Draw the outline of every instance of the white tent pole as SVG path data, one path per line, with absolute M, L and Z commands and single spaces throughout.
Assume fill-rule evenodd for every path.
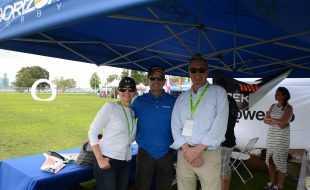
M 305 59 L 310 57 L 310 55 L 302 56 L 304 57 L 299 57 L 294 59 L 286 60 L 282 60 L 272 57 L 268 56 L 258 53 L 252 51 L 246 50 L 242 49 L 244 50 L 240 50 L 242 51 L 256 55 L 266 58 L 270 59 L 274 61 L 278 61 L 273 63 L 274 64 L 278 64 L 283 65 L 283 61 L 284 62 L 298 68 L 309 70 L 310 70 L 310 68 L 309 67 L 301 66 L 299 63 L 298 65 L 293 63 L 291 63 L 291 61 L 295 61 Z M 262 65 L 258 65 L 260 66 L 251 67 L 254 68 L 259 68 L 264 66 Z
M 158 55 L 158 59 L 159 59 L 166 63 L 170 66 L 173 66 L 173 64 L 172 64 L 166 60 L 162 58 L 159 56 Z M 187 74 L 188 72 L 178 67 L 175 68 L 178 69 L 178 70 Z M 171 71 L 170 69 L 166 69 L 166 72 Z
M 234 51 L 234 49 L 238 50 L 243 49 L 260 45 L 262 45 L 275 42 L 276 41 L 287 39 L 295 37 L 302 35 L 310 34 L 310 31 L 304 31 L 306 32 L 302 32 L 289 35 L 277 37 L 275 38 L 263 41 L 252 43 L 240 46 L 238 46 L 234 48 L 230 48 L 222 50 L 219 51 L 206 54 L 203 56 L 211 57 L 217 55 L 221 53 L 225 53 L 229 52 Z M 305 51 L 310 52 L 310 50 L 309 48 L 305 48 L 304 47 Z
M 240 54 L 239 51 L 236 51 L 236 55 L 238 56 L 241 61 L 241 63 L 244 65 L 242 67 L 238 68 L 237 72 L 240 68 L 250 68 L 248 66 L 246 61 L 245 63 L 245 61 Z M 233 64 L 236 66 L 239 64 L 235 63 Z M 252 72 L 254 74 L 250 69 L 249 69 L 251 73 Z M 250 60 L 253 61 L 253 59 Z
M 108 65 L 111 66 L 123 64 L 132 64 L 144 61 L 151 59 L 156 58 L 159 56 L 155 55 L 153 56 L 152 56 L 141 59 L 133 61 L 115 62 Z
M 57 43 L 58 45 L 64 48 L 77 55 L 91 63 L 95 64 L 97 63 L 92 60 L 88 58 L 80 53 L 77 52 L 71 48 L 70 48 L 67 46 L 61 43 Z M 38 33 L 41 35 L 47 38 L 47 39 L 55 41 L 54 40 L 54 39 L 47 35 L 43 33 Z
M 172 55 L 173 55 L 177 56 L 182 57 L 190 58 L 190 55 L 183 54 L 176 52 L 167 51 L 154 49 L 148 48 L 146 48 L 143 50 L 157 53 Z M 109 42 L 105 43 L 111 45 L 115 46 L 128 48 L 135 49 L 139 49 L 142 47 L 137 47 L 135 46 L 122 44 L 114 43 L 107 43 Z
M 271 69 L 264 72 L 256 73 L 259 74 L 263 74 L 276 71 L 287 69 L 292 68 L 288 66 L 285 67 L 283 67 L 276 69 Z M 303 63 L 299 65 L 305 65 L 310 63 L 308 62 L 307 63 Z
M 53 40 L 46 40 L 38 39 L 20 38 L 15 38 L 14 41 L 32 42 L 39 43 L 52 43 L 56 44 L 60 43 L 65 44 L 101 44 L 103 43 L 110 46 L 115 46 L 128 48 L 135 49 L 139 49 L 142 47 L 138 47 L 130 45 L 114 43 L 99 41 L 65 41 L 59 40 L 61 41 Z M 183 54 L 175 52 L 166 51 L 162 50 L 150 49 L 151 48 L 146 48 L 143 50 L 152 52 L 165 54 L 178 56 L 183 57 L 190 58 L 190 56 L 188 55 Z
M 237 29 L 236 10 L 237 6 L 236 4 L 236 0 L 234 0 L 234 17 L 233 21 L 234 19 L 234 25 L 233 23 L 234 27 L 233 43 L 234 50 L 233 53 L 233 70 L 237 69 L 236 68 L 236 54 L 237 50 L 235 49 L 236 47 L 236 35 Z
M 171 36 L 164 38 L 160 40 L 154 42 L 143 47 L 138 49 L 125 54 L 121 56 L 115 58 L 111 60 L 101 63 L 100 65 L 108 65 L 108 64 L 125 57 L 138 52 L 143 50 L 147 48 L 158 44 L 168 40 L 174 37 L 172 34 Z M 179 33 L 178 34 L 178 35 L 189 32 L 189 31 L 193 30 L 193 28 L 189 28 L 189 29 L 184 30 Z
M 216 49 L 212 42 L 211 41 L 208 36 L 205 32 L 205 31 L 202 30 L 202 34 L 205 39 L 213 51 L 216 51 Z
M 199 27 L 199 24 L 187 23 L 183 22 L 179 22 L 168 20 L 161 19 L 159 20 L 151 18 L 140 17 L 124 15 L 113 15 L 108 17 L 113 18 L 132 20 L 148 22 L 161 23 L 166 24 L 177 25 L 193 27 Z M 224 33 L 231 35 L 236 35 L 237 37 L 241 37 L 254 40 L 260 41 L 264 41 L 266 39 L 263 39 L 248 35 L 244 34 L 236 33 L 231 31 L 220 29 L 213 27 L 205 25 L 204 26 L 205 29 L 214 31 Z M 281 46 L 293 48 L 304 51 L 309 51 L 309 49 L 307 48 L 302 47 L 289 44 L 286 43 L 273 41 L 272 43 L 276 45 Z M 310 31 L 305 31 L 306 33 L 303 32 L 297 35 L 307 35 Z
M 123 56 L 123 54 L 122 54 L 108 45 L 104 43 L 101 44 L 115 53 L 121 56 Z M 134 62 L 135 65 L 145 70 L 146 70 L 146 68 L 141 66 L 133 61 L 127 57 L 124 57 L 125 60 L 126 58 L 126 60 Z
M 187 45 L 186 44 L 179 36 L 180 35 L 178 35 L 167 25 L 163 23 L 162 23 L 165 28 L 176 38 L 187 51 L 191 54 L 193 54 L 193 52 L 189 46 Z M 156 19 L 160 20 L 160 18 L 149 6 L 147 9 Z

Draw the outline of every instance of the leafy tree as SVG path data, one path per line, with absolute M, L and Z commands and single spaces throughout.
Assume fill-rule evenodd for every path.
M 55 79 L 51 81 L 56 85 L 57 85 L 58 90 L 59 89 L 63 89 L 65 87 L 63 81 L 65 80 L 64 77 L 56 78 L 58 77 L 54 78 Z
M 42 68 L 38 66 L 32 66 L 30 67 L 24 67 L 19 70 L 16 76 L 15 81 L 14 83 L 13 81 L 13 85 L 17 87 L 23 91 L 27 88 L 29 93 L 29 89 L 32 87 L 33 83 L 39 79 L 49 79 L 49 72 L 43 68 Z M 37 87 L 37 88 L 42 89 L 46 88 L 50 85 L 46 83 L 40 83 Z
M 147 85 L 147 73 L 145 72 L 138 71 L 132 70 L 131 72 L 131 76 L 136 82 L 136 84 L 140 84 L 141 82 L 145 85 Z M 124 69 L 121 74 L 121 78 L 126 77 L 124 76 L 128 76 L 128 70 L 126 69 Z
M 68 89 L 72 88 L 75 88 L 77 84 L 76 84 L 75 80 L 71 78 L 72 79 L 67 79 L 65 80 L 66 88 L 70 88 Z
M 96 72 L 92 74 L 90 81 L 90 86 L 91 88 L 96 90 L 97 89 L 99 88 L 99 84 L 101 83 L 100 79 Z
M 57 85 L 57 87 L 59 90 L 60 88 L 63 93 L 66 89 L 75 88 L 76 86 L 76 81 L 75 83 L 74 79 L 64 79 L 64 77 L 59 77 L 61 78 L 55 78 L 52 82 Z
M 107 82 L 110 83 L 114 80 L 119 78 L 119 75 L 115 74 L 111 74 L 113 75 L 109 75 L 107 78 Z
M 180 77 L 178 76 L 170 76 L 169 79 L 171 82 L 179 82 L 180 78 L 179 80 Z M 187 77 L 181 77 L 182 82 L 183 81 L 189 81 L 189 78 Z

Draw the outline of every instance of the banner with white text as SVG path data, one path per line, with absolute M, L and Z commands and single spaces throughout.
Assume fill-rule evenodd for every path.
M 272 104 L 276 102 L 274 96 L 275 98 L 275 92 L 278 87 L 282 86 L 286 87 L 290 91 L 291 97 L 289 103 L 293 106 L 294 114 L 291 123 L 290 130 L 291 128 L 290 145 L 290 149 L 310 149 L 310 143 L 309 139 L 310 133 L 309 117 L 310 99 L 310 79 L 285 79 L 277 85 L 268 93 L 252 107 L 248 110 L 240 110 L 238 117 L 238 121 L 235 128 L 235 133 L 237 141 L 237 146 L 243 146 L 247 143 L 249 139 L 255 137 L 259 137 L 259 141 L 257 142 L 256 147 L 262 148 L 266 148 L 266 138 L 268 125 L 264 124 L 263 121 L 266 112 Z

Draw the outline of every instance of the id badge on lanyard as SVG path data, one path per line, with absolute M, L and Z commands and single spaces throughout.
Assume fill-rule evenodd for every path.
M 193 126 L 194 128 L 194 123 L 193 116 L 196 111 L 196 110 L 205 94 L 207 89 L 208 89 L 208 85 L 207 83 L 203 90 L 196 103 L 194 104 L 192 96 L 192 93 L 190 93 L 190 105 L 191 113 L 191 117 L 190 119 L 186 119 L 184 125 L 182 133 L 183 136 L 187 136 L 191 137 L 192 136 Z
M 190 119 L 189 119 L 185 120 L 185 121 L 182 133 L 183 136 L 187 136 L 191 137 L 192 135 L 192 133 L 194 125 L 194 121 Z

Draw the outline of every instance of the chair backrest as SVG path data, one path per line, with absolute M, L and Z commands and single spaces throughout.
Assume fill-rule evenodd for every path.
M 257 137 L 250 139 L 246 146 L 240 151 L 244 153 L 249 153 L 253 150 L 255 145 L 257 142 L 259 138 L 260 137 Z

